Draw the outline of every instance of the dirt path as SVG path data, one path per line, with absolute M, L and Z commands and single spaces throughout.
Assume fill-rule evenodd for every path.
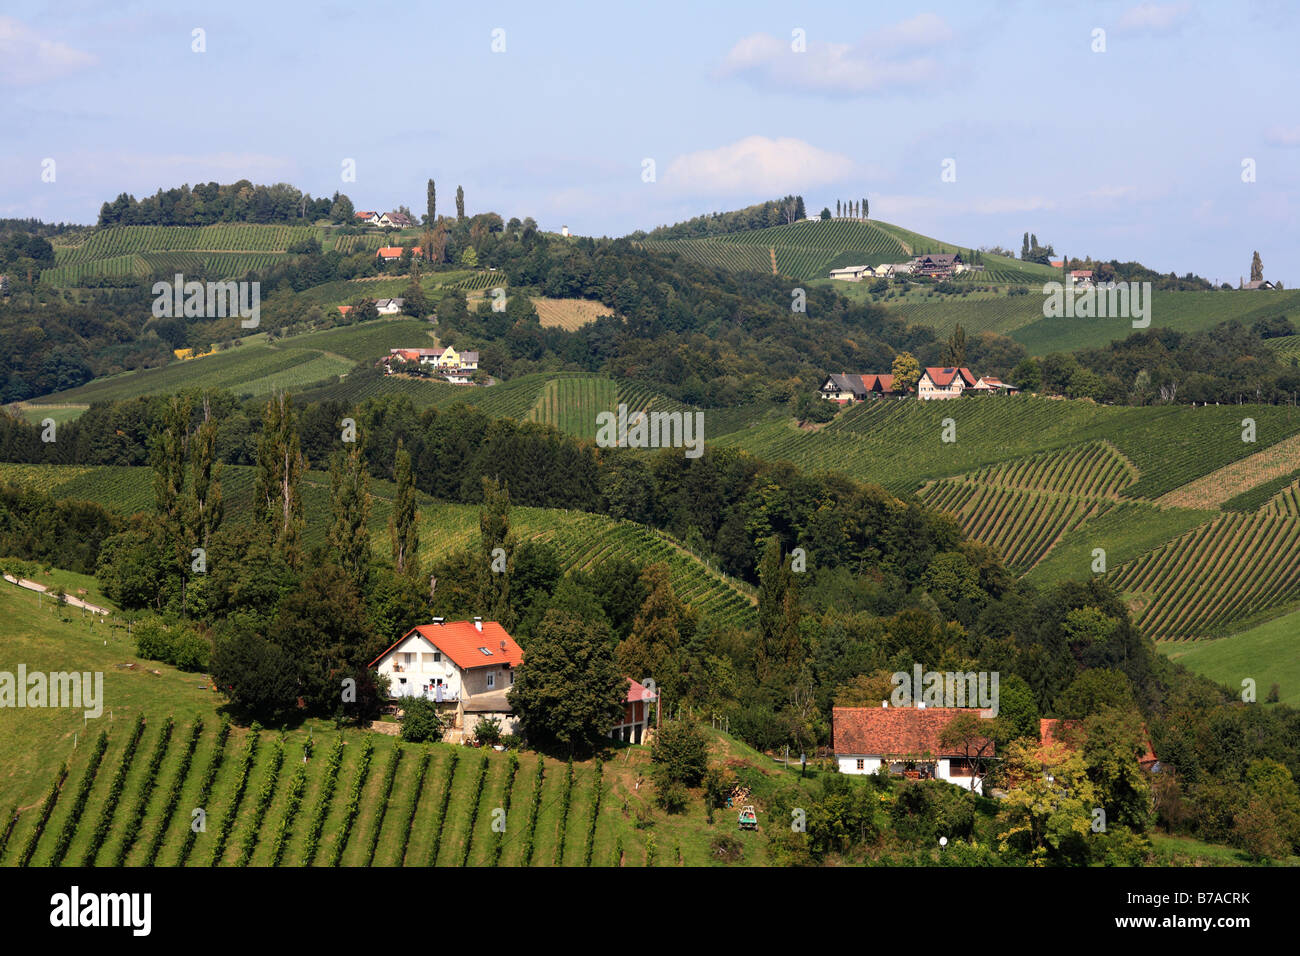
M 27 579 L 20 579 L 8 574 L 3 574 L 4 580 L 23 588 L 43 593 L 50 593 L 50 589 L 46 586 Z M 74 596 L 65 594 L 65 600 L 68 605 L 76 607 L 82 607 L 94 613 L 107 616 L 112 612 L 108 609 L 90 604 Z

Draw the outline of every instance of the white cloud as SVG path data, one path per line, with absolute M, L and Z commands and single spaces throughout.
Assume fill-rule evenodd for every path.
M 73 48 L 64 43 L 42 37 L 29 27 L 14 18 L 0 16 L 0 84 L 12 86 L 37 84 L 92 65 L 99 61 L 94 55 Z
M 1265 135 L 1266 142 L 1270 145 L 1286 147 L 1295 147 L 1300 146 L 1300 125 L 1288 127 L 1276 126 L 1269 129 Z
M 722 75 L 735 75 L 769 88 L 851 95 L 936 82 L 942 75 L 941 60 L 932 53 L 952 39 L 953 31 L 941 17 L 927 13 L 875 31 L 853 45 L 808 39 L 805 52 L 795 52 L 791 40 L 760 32 L 740 39 L 728 53 L 719 70 Z
M 1169 33 L 1180 27 L 1190 10 L 1189 4 L 1180 2 L 1164 4 L 1144 2 L 1126 10 L 1121 16 L 1118 25 L 1120 31 L 1128 32 Z
M 854 162 L 844 155 L 823 150 L 797 138 L 772 139 L 757 134 L 722 147 L 685 154 L 673 160 L 660 178 L 671 190 L 694 194 L 772 194 L 801 191 L 810 187 L 839 181 L 854 171 Z

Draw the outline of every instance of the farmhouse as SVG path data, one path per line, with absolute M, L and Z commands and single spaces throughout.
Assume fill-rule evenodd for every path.
M 831 374 L 820 389 L 821 398 L 842 403 L 902 394 L 893 390 L 893 374 L 848 374 L 842 373 L 838 375 Z
M 378 224 L 380 214 L 375 211 L 355 211 L 354 218 L 366 224 Z
M 1004 382 L 999 378 L 987 375 L 982 377 L 971 387 L 971 391 L 982 394 L 1016 394 L 1020 390 L 1015 386 Z
M 946 278 L 964 270 L 965 266 L 959 253 L 952 254 L 928 254 L 916 257 L 912 260 L 913 270 L 916 274 L 937 278 Z
M 620 722 L 611 729 L 608 735 L 613 740 L 640 744 L 650 729 L 652 713 L 658 707 L 652 708 L 650 704 L 657 704 L 657 694 L 631 678 L 627 678 L 629 687 L 625 703 L 625 709 Z
M 399 246 L 384 246 L 377 250 L 376 257 L 386 262 L 394 261 L 401 258 L 403 252 L 403 248 Z
M 504 732 L 515 733 L 518 727 L 505 693 L 513 685 L 515 670 L 523 661 L 523 652 L 511 636 L 496 622 L 486 622 L 477 617 L 472 621 L 445 622 L 435 617 L 432 624 L 416 626 L 367 665 L 390 679 L 389 694 L 396 700 L 411 696 L 421 696 L 439 703 L 441 711 L 453 719 L 448 738 L 457 743 L 472 733 L 479 717 L 499 718 Z M 467 726 L 467 714 L 473 718 Z
M 923 372 L 917 384 L 917 395 L 920 400 L 945 399 L 960 397 L 963 391 L 976 385 L 977 379 L 967 368 L 940 367 L 927 367 Z
M 400 212 L 387 212 L 377 217 L 376 224 L 381 226 L 399 228 L 404 228 L 414 226 L 414 220 L 410 216 Z
M 1071 270 L 1069 276 L 1073 280 L 1076 287 L 1088 287 L 1093 285 L 1094 281 L 1094 274 L 1093 270 Z
M 1244 284 L 1242 288 L 1246 290 L 1270 290 L 1276 288 L 1275 284 L 1268 280 L 1253 280 Z
M 987 720 L 990 711 L 970 708 L 926 707 L 923 703 L 913 707 L 890 707 L 883 701 L 881 707 L 833 707 L 832 712 L 832 731 L 833 747 L 839 771 L 846 774 L 870 774 L 885 766 L 890 774 L 919 779 L 940 779 L 982 794 L 982 775 L 977 761 L 994 758 L 994 745 L 991 739 L 982 738 L 947 747 L 941 743 L 942 732 L 954 718 L 960 715 L 974 713 Z
M 864 265 L 839 268 L 830 270 L 829 276 L 832 280 L 853 281 L 859 281 L 865 276 L 870 276 L 874 274 L 871 266 Z
M 400 314 L 404 306 L 404 298 L 382 298 L 375 301 L 376 309 L 377 313 L 381 315 Z

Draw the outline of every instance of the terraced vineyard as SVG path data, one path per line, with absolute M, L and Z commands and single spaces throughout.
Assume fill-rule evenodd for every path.
M 180 251 L 225 252 L 285 252 L 290 245 L 308 239 L 334 238 L 328 229 L 312 226 L 235 224 L 221 224 L 208 226 L 118 226 L 93 230 L 81 244 L 69 246 L 55 246 L 56 265 L 72 264 L 115 257 L 130 253 Z
M 1300 481 L 1295 481 L 1285 488 L 1268 502 L 1264 510 L 1270 513 L 1294 516 L 1300 516 Z
M 1063 535 L 1078 528 L 1086 520 L 1111 509 L 1113 502 L 1100 498 L 1010 489 L 960 480 L 946 480 L 927 486 L 919 496 L 927 504 L 953 516 L 968 535 L 997 549 L 1011 570 L 1023 572 L 1033 567 Z
M 1183 639 L 1225 633 L 1242 622 L 1284 608 L 1300 599 L 1300 518 L 1271 514 L 1221 516 L 1122 567 L 1114 580 L 1115 586 L 1132 595 L 1136 621 L 1149 636 L 1158 639 Z
M 617 403 L 615 385 L 611 379 L 590 377 L 566 377 L 549 380 L 545 385 L 536 403 L 527 413 L 526 420 L 542 422 L 580 438 L 594 440 L 597 434 L 597 416 L 603 412 L 615 411 Z
M 1055 492 L 1060 494 L 1117 498 L 1121 491 L 1137 479 L 1136 468 L 1107 442 L 1096 441 L 1074 448 L 1048 454 L 1030 457 L 985 468 L 962 477 L 964 481 L 1013 489 Z

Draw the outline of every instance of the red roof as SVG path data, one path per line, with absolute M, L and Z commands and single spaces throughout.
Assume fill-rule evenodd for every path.
M 378 249 L 377 256 L 384 258 L 400 258 L 403 252 L 403 248 L 399 246 L 395 247 L 382 247 Z
M 338 311 L 342 314 L 346 315 L 351 311 L 353 307 L 349 305 L 343 305 L 338 307 Z
M 1094 275 L 1092 270 L 1071 270 L 1070 275 L 1075 278 L 1090 278 Z
M 1070 731 L 1079 726 L 1083 722 L 1076 719 L 1040 718 L 1040 741 L 1045 746 L 1051 744 L 1062 744 L 1070 748 L 1072 743 L 1061 734 L 1062 730 L 1068 735 Z M 1145 743 L 1145 752 L 1137 759 L 1140 765 L 1147 769 L 1159 760 L 1154 753 L 1145 724 L 1142 728 L 1142 736 Z
M 988 712 L 973 708 L 913 707 L 834 707 L 832 715 L 833 749 L 836 754 L 879 756 L 897 756 L 929 754 L 935 757 L 967 756 L 964 749 L 945 747 L 939 742 L 942 732 L 952 719 L 963 714 L 975 714 L 982 717 Z M 986 753 L 991 756 L 994 751 L 990 742 Z
M 377 214 L 373 211 L 356 211 L 354 214 L 355 217 L 360 218 L 370 218 Z
M 657 699 L 657 695 L 649 690 L 637 681 L 628 677 L 627 679 L 630 686 L 626 699 L 627 703 L 634 703 L 640 701 L 653 701 Z
M 937 387 L 947 388 L 959 374 L 964 381 L 966 386 L 972 386 L 977 381 L 968 368 L 962 367 L 958 368 L 948 367 L 944 368 L 936 367 L 926 367 L 925 372 Z
M 373 667 L 409 638 L 411 634 L 417 633 L 449 658 L 458 667 L 464 670 L 480 667 L 502 665 L 518 666 L 523 660 L 523 651 L 510 635 L 496 622 L 484 621 L 480 632 L 472 621 L 460 621 L 440 624 L 419 625 L 408 632 L 371 662 L 367 667 Z

